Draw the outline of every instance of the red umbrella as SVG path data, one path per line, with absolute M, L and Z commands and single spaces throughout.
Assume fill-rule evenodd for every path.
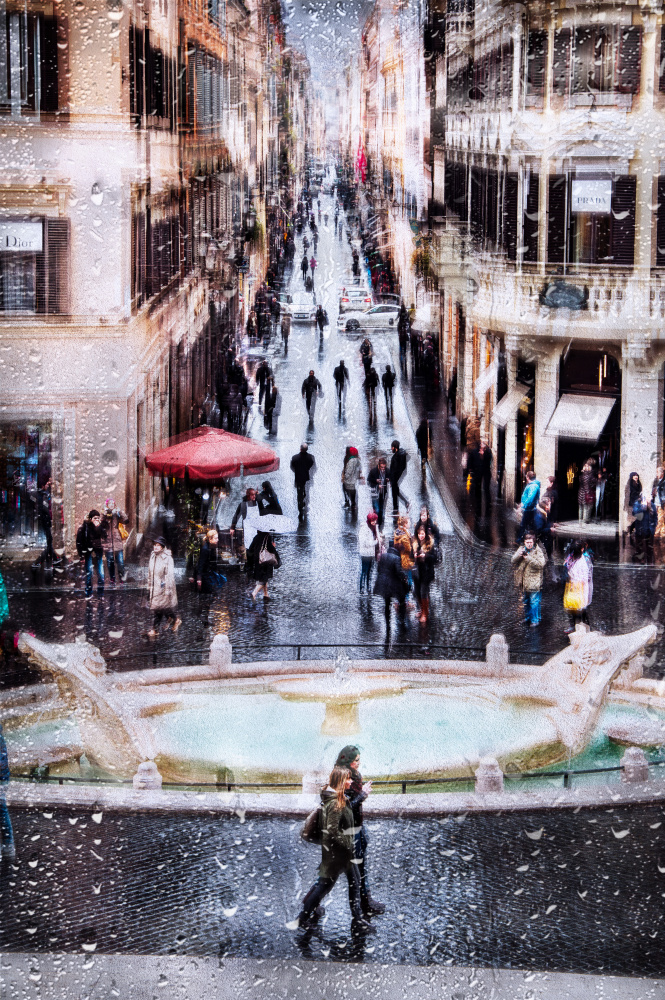
M 210 482 L 239 476 L 271 473 L 279 468 L 279 458 L 271 449 L 249 438 L 207 426 L 202 426 L 177 437 L 176 442 L 145 457 L 146 467 L 154 473 L 170 477 L 187 478 L 191 481 Z

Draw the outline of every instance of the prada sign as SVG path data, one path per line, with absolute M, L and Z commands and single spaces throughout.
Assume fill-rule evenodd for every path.
M 609 214 L 611 210 L 612 190 L 612 180 L 579 180 L 572 180 L 571 213 Z
M 31 253 L 43 253 L 43 222 L 0 221 L 0 252 Z

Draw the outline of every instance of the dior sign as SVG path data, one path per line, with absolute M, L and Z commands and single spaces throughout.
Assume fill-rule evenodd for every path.
M 26 222 L 0 221 L 0 252 L 33 253 L 43 253 L 43 224 L 39 222 Z

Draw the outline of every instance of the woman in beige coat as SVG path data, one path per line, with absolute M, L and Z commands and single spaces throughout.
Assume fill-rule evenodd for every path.
M 181 626 L 181 620 L 177 613 L 177 595 L 175 582 L 174 563 L 171 553 L 166 547 L 166 540 L 160 536 L 155 540 L 149 564 L 148 576 L 149 596 L 149 606 L 154 614 L 152 629 L 147 633 L 151 637 L 156 637 L 163 617 L 169 619 L 172 623 L 173 633 Z

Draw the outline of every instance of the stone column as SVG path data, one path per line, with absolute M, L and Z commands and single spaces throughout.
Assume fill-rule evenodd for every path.
M 662 439 L 659 372 L 662 365 L 662 360 L 653 361 L 647 357 L 646 346 L 633 342 L 623 344 L 621 435 L 619 483 L 620 521 L 620 530 L 626 530 L 629 519 L 624 504 L 624 491 L 630 472 L 637 471 L 646 490 L 650 488 L 661 453 Z
M 498 762 L 495 758 L 489 757 L 482 757 L 475 773 L 475 794 L 498 793 L 503 792 L 504 784 L 504 775 Z
M 643 749 L 637 747 L 628 747 L 621 759 L 621 765 L 624 767 L 621 775 L 621 781 L 625 783 L 639 783 L 648 781 L 649 777 L 647 759 Z
M 515 474 L 516 462 L 517 428 L 516 415 L 507 421 L 505 429 L 505 470 L 504 475 L 506 504 L 516 502 L 515 493 L 516 478 Z M 508 388 L 512 388 L 516 382 L 518 339 L 515 335 L 506 335 L 505 342 Z
M 554 475 L 556 460 L 556 437 L 545 434 L 545 430 L 556 407 L 558 396 L 559 348 L 555 347 L 546 354 L 539 356 L 536 365 L 535 392 L 534 462 L 534 470 L 541 483 L 541 489 L 544 490 L 547 476 Z

